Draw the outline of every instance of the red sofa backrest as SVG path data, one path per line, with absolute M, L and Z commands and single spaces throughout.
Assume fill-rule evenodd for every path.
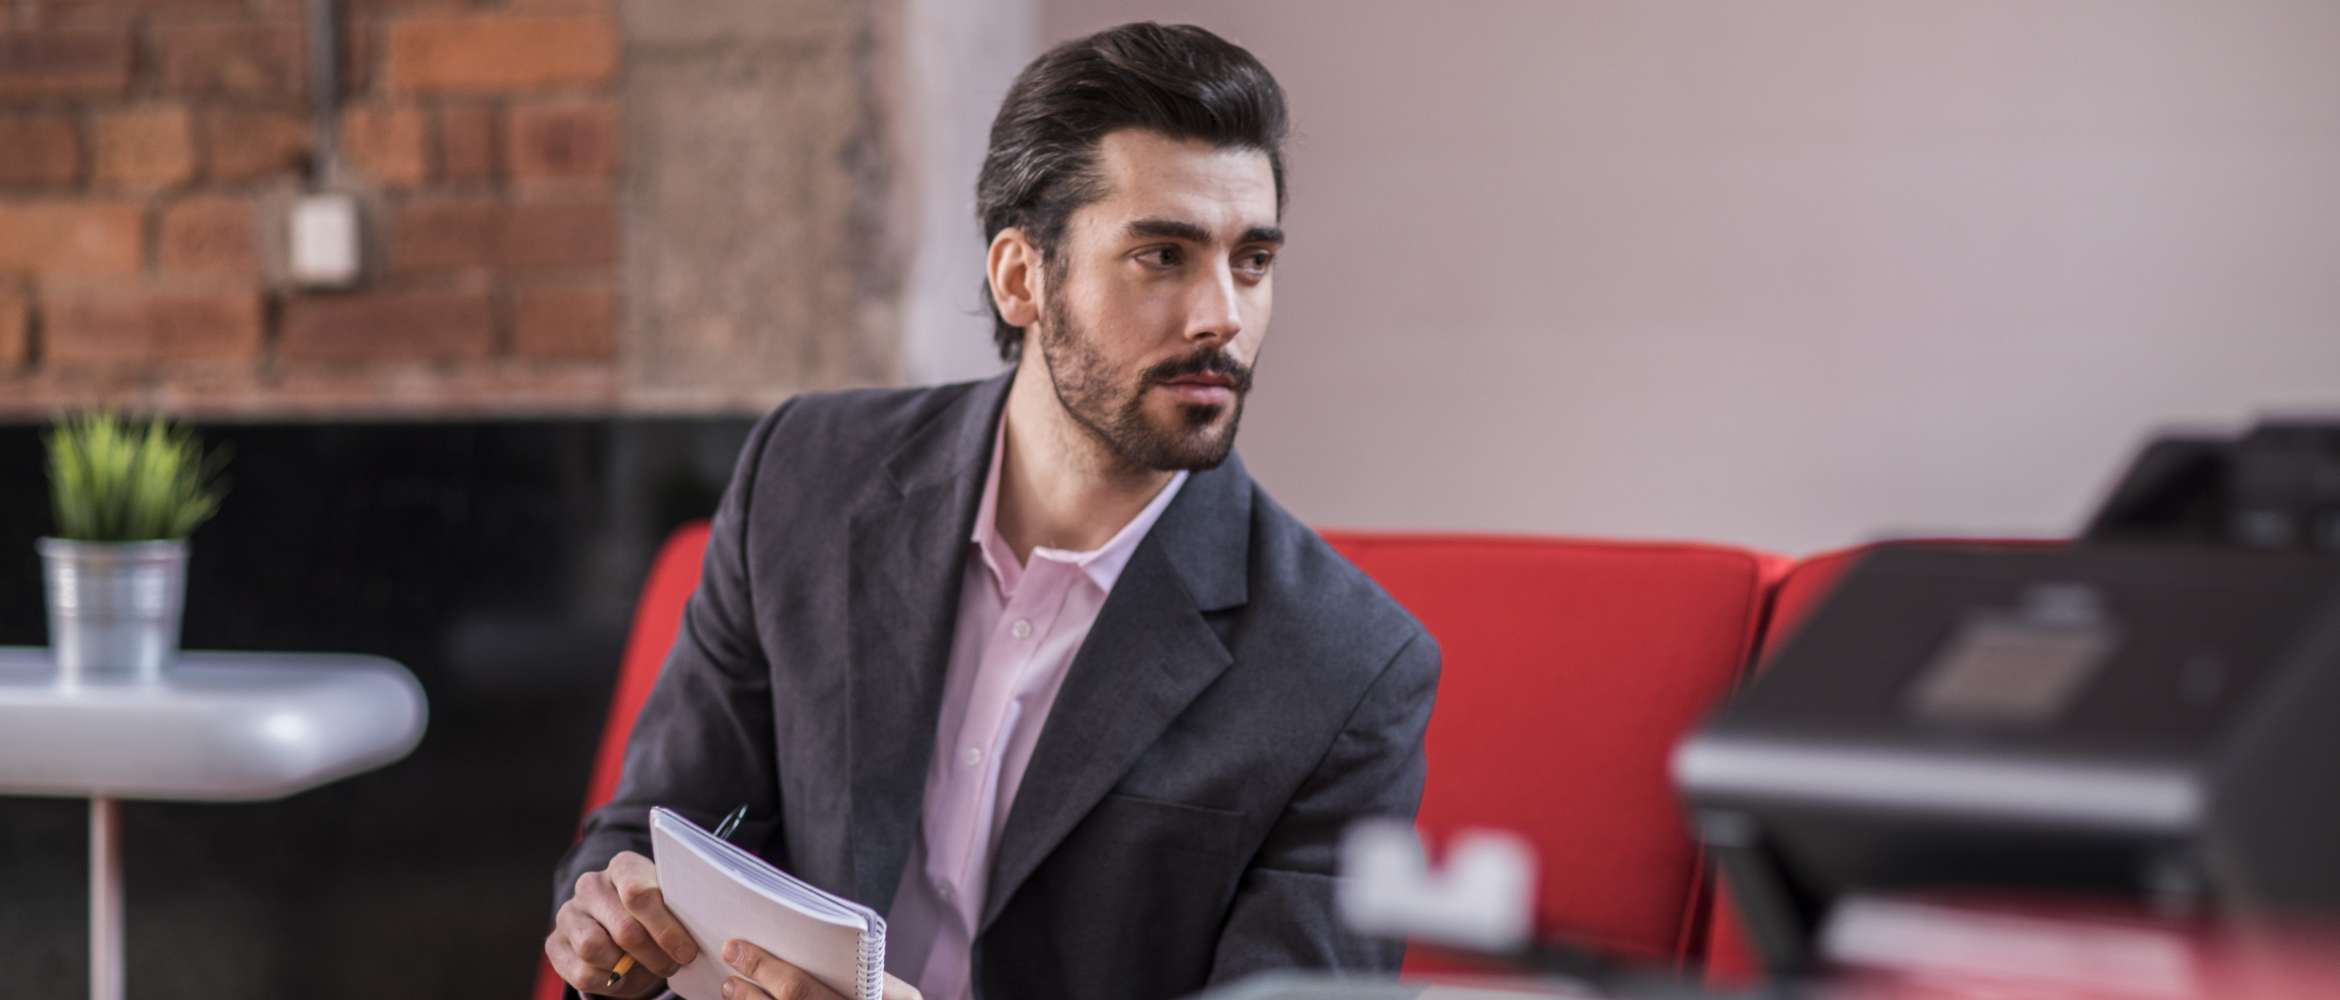
M 679 631 L 683 609 L 699 582 L 709 531 L 707 521 L 689 522 L 675 530 L 662 545 L 638 600 L 582 812 L 587 815 L 612 799 L 622 770 L 624 751 L 635 720 L 656 680 Z M 541 962 L 533 996 L 538 1000 L 560 1000 L 562 985 L 548 964 Z
M 1522 538 L 1334 532 L 1327 539 L 1421 619 L 1441 643 L 1445 665 L 1428 738 L 1429 776 L 1419 826 L 1432 845 L 1462 828 L 1497 828 L 1526 835 L 1538 850 L 1538 929 L 1623 955 L 1685 963 L 1696 960 L 1703 916 L 1712 894 L 1672 793 L 1664 765 L 1672 743 L 1742 677 L 1784 560 L 1731 547 Z M 633 721 L 662 667 L 700 573 L 708 525 L 699 521 L 677 530 L 662 548 L 640 598 L 584 807 L 588 813 L 613 795 Z M 1408 973 L 1462 966 L 1418 950 L 1408 953 Z M 555 1000 L 561 986 L 541 968 L 535 996 Z M 1799 586 L 1790 573 L 1782 594 Z
M 1678 962 L 1691 961 L 1706 893 L 1701 864 L 1671 790 L 1666 763 L 1673 742 L 1736 683 L 1752 650 L 1767 588 L 1781 561 L 1756 553 L 1718 546 L 1334 532 L 1325 538 L 1418 617 L 1442 645 L 1443 672 L 1427 737 L 1428 781 L 1418 826 L 1433 847 L 1458 829 L 1495 828 L 1526 835 L 1539 856 L 1538 929 L 1621 955 Z M 1415 948 L 1406 961 L 1408 973 L 1460 966 Z
M 639 598 L 583 810 L 588 813 L 611 800 L 622 770 L 624 751 L 635 719 L 656 681 L 678 633 L 683 609 L 699 584 L 709 533 L 707 521 L 690 522 L 676 529 L 662 546 Z

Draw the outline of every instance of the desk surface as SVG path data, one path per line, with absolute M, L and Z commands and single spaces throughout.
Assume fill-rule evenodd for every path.
M 158 682 L 61 683 L 46 648 L 0 647 L 0 795 L 215 801 L 273 800 L 394 762 L 414 750 L 426 726 L 427 706 L 421 687 L 403 666 L 379 656 L 185 651 Z

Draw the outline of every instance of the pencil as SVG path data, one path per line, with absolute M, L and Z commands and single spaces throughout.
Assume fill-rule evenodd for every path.
M 720 821 L 713 833 L 717 839 L 728 840 L 744 820 L 747 810 L 747 804 L 742 804 Z M 614 988 L 636 965 L 635 959 L 631 954 L 622 956 L 612 969 L 604 984 L 604 988 Z

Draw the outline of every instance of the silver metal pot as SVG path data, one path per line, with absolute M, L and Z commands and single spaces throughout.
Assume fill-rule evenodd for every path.
M 35 543 L 44 564 L 51 649 L 63 681 L 156 681 L 178 652 L 186 577 L 187 543 L 183 540 L 106 543 L 43 538 Z

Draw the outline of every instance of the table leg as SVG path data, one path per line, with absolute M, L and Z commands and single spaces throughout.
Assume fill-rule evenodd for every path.
M 121 871 L 119 803 L 112 798 L 91 798 L 89 832 L 90 856 L 90 984 L 92 1000 L 124 1000 L 123 954 L 124 934 L 123 886 Z

